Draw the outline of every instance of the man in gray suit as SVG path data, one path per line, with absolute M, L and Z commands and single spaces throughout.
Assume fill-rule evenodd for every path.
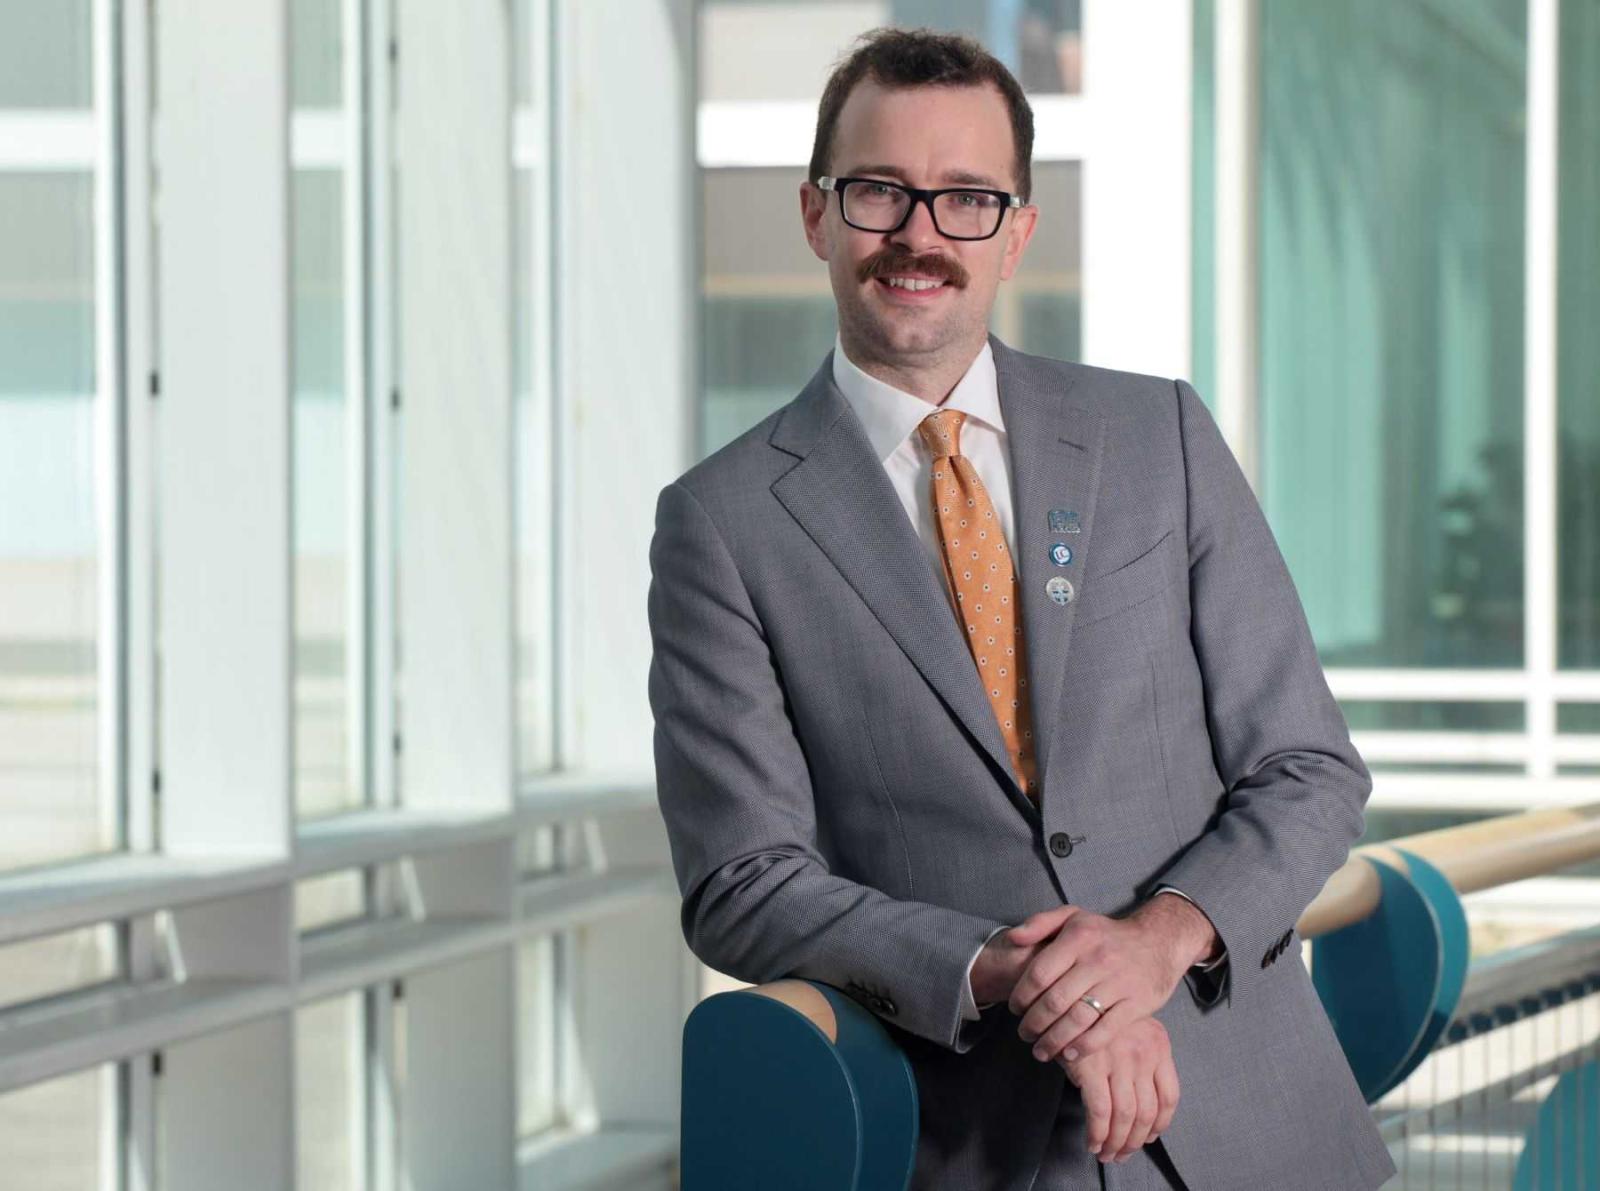
M 1014 77 L 972 41 L 921 31 L 876 30 L 836 69 L 822 97 L 810 176 L 799 194 L 806 238 L 830 271 L 840 338 L 799 396 L 661 490 L 648 598 L 657 781 L 691 950 L 713 968 L 754 983 L 795 975 L 840 987 L 875 1012 L 914 1066 L 921 1114 L 914 1187 L 946 1189 L 1229 1188 L 1349 1191 L 1380 1186 L 1395 1171 L 1299 957 L 1293 925 L 1359 836 L 1371 780 L 1324 679 L 1295 589 L 1259 507 L 1204 405 L 1188 383 L 1019 353 L 985 330 L 998 285 L 1015 271 L 1039 214 L 1029 203 L 1032 117 Z M 956 477 L 981 524 L 997 527 L 995 594 L 1017 614 L 1018 657 L 996 671 L 963 611 L 991 590 L 954 558 Z

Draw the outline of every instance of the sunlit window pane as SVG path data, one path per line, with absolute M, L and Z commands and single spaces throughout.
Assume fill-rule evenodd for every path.
M 116 809 L 102 795 L 99 721 L 102 711 L 101 573 L 110 544 L 102 540 L 96 513 L 107 478 L 98 463 L 95 334 L 93 179 L 87 170 L 52 173 L 0 172 L 0 819 L 0 869 L 29 865 L 110 849 L 119 841 Z
M 291 102 L 297 108 L 340 107 L 342 100 L 341 20 L 341 0 L 292 0 L 289 11 Z
M 0 1008 L 21 1004 L 99 984 L 116 978 L 120 969 L 116 927 L 110 923 L 33 939 L 0 947 Z
M 836 58 L 848 50 L 855 36 L 877 26 L 926 27 L 973 36 L 1006 65 L 1027 92 L 1043 94 L 1075 93 L 1081 90 L 1083 59 L 1081 4 L 1076 0 L 1029 4 L 998 0 L 810 0 L 778 4 L 760 0 L 706 0 L 701 4 L 702 98 L 714 101 L 816 99 Z
M 343 809 L 361 800 L 348 781 L 349 744 L 346 624 L 348 595 L 346 406 L 344 401 L 340 264 L 341 220 L 339 171 L 319 170 L 298 172 L 293 183 L 296 220 L 294 310 L 296 342 L 295 440 L 296 730 L 297 809 L 305 816 Z
M 554 936 L 542 936 L 520 944 L 517 951 L 518 1111 L 518 1133 L 525 1137 L 552 1127 L 559 1118 L 555 1045 L 557 1022 L 556 985 L 556 942 Z
M 548 0 L 515 0 L 512 55 L 515 100 L 512 154 L 514 205 L 512 227 L 513 328 L 512 332 L 516 637 L 515 653 L 517 772 L 521 778 L 550 770 L 554 754 L 554 645 L 552 628 L 554 577 L 552 538 L 555 457 L 548 367 L 550 327 L 548 228 L 551 215 L 546 193 L 550 172 L 541 165 L 548 160 L 545 58 Z
M 364 993 L 354 992 L 303 1007 L 295 1013 L 295 1079 L 298 1186 L 302 1191 L 361 1191 L 365 1186 L 366 1059 Z
M 0 1095 L 0 1191 L 101 1191 L 115 1183 L 114 1149 L 105 1143 L 115 1127 L 116 1097 L 114 1068 L 107 1067 L 87 1070 Z
M 341 76 L 344 46 L 340 0 L 294 0 L 290 9 L 290 60 L 294 121 L 291 264 L 294 400 L 293 510 L 295 603 L 296 809 L 301 816 L 323 815 L 360 806 L 368 797 L 362 760 L 365 732 L 352 624 L 357 623 L 357 566 L 365 531 L 353 516 L 363 506 L 352 486 L 360 473 L 352 463 L 360 443 L 352 430 L 347 375 L 350 291 L 344 256 L 350 233 L 346 226 L 345 189 L 350 180 Z
M 295 883 L 294 897 L 296 930 L 305 932 L 363 918 L 367 909 L 362 870 L 349 870 L 306 879 Z
M 1326 665 L 1516 667 L 1523 664 L 1523 383 L 1526 4 L 1519 0 L 1443 5 L 1278 0 L 1262 6 L 1264 91 L 1261 182 L 1261 457 L 1263 500 L 1290 566 Z
M 1592 2 L 1560 5 L 1558 252 L 1558 348 L 1557 371 L 1560 451 L 1558 465 L 1558 583 L 1557 654 L 1560 667 L 1600 669 L 1600 337 L 1593 332 L 1600 323 L 1600 5 Z
M 86 108 L 92 103 L 93 36 L 90 0 L 0 0 L 0 108 Z

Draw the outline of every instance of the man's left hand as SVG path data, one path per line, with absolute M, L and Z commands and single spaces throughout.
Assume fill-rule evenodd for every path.
M 1158 895 L 1124 918 L 1111 918 L 1069 904 L 1041 912 L 1006 932 L 1007 941 L 1024 946 L 1047 940 L 1015 984 L 1007 1005 L 1022 1019 L 1017 1030 L 1024 1041 L 1034 1042 L 1034 1056 L 1042 1061 L 1085 1056 L 1103 1048 L 1126 1025 L 1153 1014 L 1165 1004 L 1195 957 L 1198 919 L 1207 933 L 1211 930 L 1203 915 L 1179 897 Z M 1102 1014 L 1080 998 L 1088 994 L 1106 1006 Z

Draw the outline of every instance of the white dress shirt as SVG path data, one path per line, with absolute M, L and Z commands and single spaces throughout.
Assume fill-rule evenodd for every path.
M 931 500 L 932 455 L 915 430 L 936 408 L 960 410 L 966 414 L 959 436 L 959 449 L 975 469 L 993 505 L 1011 557 L 1017 559 L 1008 446 L 999 399 L 993 352 L 987 340 L 962 377 L 938 407 L 867 374 L 846 356 L 840 336 L 836 333 L 832 372 L 835 383 L 859 419 L 923 545 L 941 590 L 945 587 L 943 558 Z M 974 952 L 962 990 L 962 1015 L 967 1020 L 979 1019 L 969 976 L 981 947 Z M 1193 965 L 1194 970 L 1210 971 L 1226 961 L 1225 949 L 1213 962 Z M 1174 887 L 1162 885 L 1155 892 L 1169 890 L 1194 902 Z M 990 939 L 1010 926 L 1002 926 L 990 934 Z

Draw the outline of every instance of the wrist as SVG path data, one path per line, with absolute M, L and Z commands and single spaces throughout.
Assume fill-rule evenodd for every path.
M 997 941 L 992 938 L 982 948 L 972 966 L 969 979 L 970 987 L 976 1005 L 980 1007 L 1005 997 L 996 987 L 995 963 L 997 947 Z
M 1141 906 L 1169 937 L 1169 946 L 1175 972 L 1174 983 L 1190 968 L 1219 959 L 1223 943 L 1209 919 L 1195 904 L 1182 895 L 1170 890 L 1162 890 Z

